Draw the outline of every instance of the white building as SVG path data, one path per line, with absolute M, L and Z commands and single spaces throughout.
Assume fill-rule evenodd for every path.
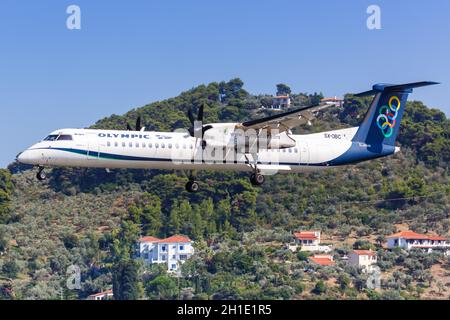
M 106 290 L 106 291 L 95 294 L 88 296 L 87 300 L 112 300 L 113 298 L 113 290 Z
M 412 231 L 402 231 L 388 237 L 387 247 L 390 249 L 397 247 L 407 250 L 414 249 L 412 248 L 422 249 L 428 252 L 432 252 L 432 250 L 437 248 L 444 249 L 450 249 L 450 244 L 446 238 L 440 236 L 426 235 L 416 233 Z
M 279 95 L 281 96 L 276 96 L 273 98 L 272 105 L 272 109 L 277 110 L 279 110 L 289 108 L 291 104 L 291 100 L 289 96 L 287 95 Z
M 309 231 L 304 231 L 294 232 L 295 242 L 295 246 L 291 246 L 295 248 L 294 252 L 297 249 L 296 246 L 300 246 L 300 251 L 323 252 L 330 252 L 332 247 L 328 246 L 320 245 L 321 239 L 321 231 L 311 230 Z
M 375 252 L 371 250 L 355 250 L 351 252 L 350 252 L 348 256 L 348 264 L 362 269 L 368 272 L 372 271 L 373 267 L 377 262 L 377 257 Z
M 332 98 L 325 98 L 321 99 L 321 103 L 329 105 L 335 105 L 340 107 L 343 106 L 344 102 L 345 101 L 336 97 Z
M 159 263 L 163 263 L 167 265 L 167 270 L 170 272 L 174 272 L 179 271 L 180 265 L 190 258 L 194 253 L 194 249 L 192 245 L 192 242 L 187 236 L 175 235 L 165 239 L 160 239 L 150 236 L 142 237 L 139 241 L 139 255 L 147 264 Z

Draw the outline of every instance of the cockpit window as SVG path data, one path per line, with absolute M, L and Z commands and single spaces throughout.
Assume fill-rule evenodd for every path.
M 70 135 L 60 135 L 57 139 L 58 141 L 63 140 L 72 140 L 72 136 Z
M 73 140 L 72 136 L 70 135 L 49 135 L 42 141 L 64 141 Z
M 43 141 L 56 141 L 58 137 L 58 135 L 50 135 L 46 137 Z

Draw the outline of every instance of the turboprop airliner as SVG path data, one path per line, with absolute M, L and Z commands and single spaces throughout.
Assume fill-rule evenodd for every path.
M 408 95 L 414 88 L 437 84 L 429 81 L 397 85 L 389 84 L 375 84 L 371 90 L 357 94 L 355 96 L 375 96 L 361 124 L 357 127 L 310 134 L 294 135 L 291 130 L 295 127 L 312 121 L 316 113 L 330 106 L 321 104 L 312 105 L 254 120 L 238 123 L 217 123 L 203 124 L 203 106 L 199 107 L 197 118 L 190 109 L 188 115 L 193 127 L 181 132 L 159 132 L 145 131 L 139 116 L 134 129 L 127 124 L 127 130 L 77 129 L 60 129 L 49 134 L 46 138 L 19 154 L 16 159 L 21 163 L 38 166 L 37 179 L 42 180 L 46 179 L 45 167 L 83 167 L 113 169 L 118 168 L 183 170 L 189 173 L 189 179 L 185 189 L 191 193 L 200 190 L 194 174 L 197 170 L 225 170 L 246 171 L 250 173 L 250 181 L 255 185 L 262 185 L 266 175 L 277 173 L 292 173 L 344 166 L 391 155 L 399 151 L 395 144 Z

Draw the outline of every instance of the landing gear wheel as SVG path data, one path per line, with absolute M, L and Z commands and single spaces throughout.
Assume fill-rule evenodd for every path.
M 186 187 L 186 191 L 190 192 L 191 193 L 195 193 L 199 190 L 199 186 L 198 182 L 191 180 L 187 182 Z
M 265 180 L 265 176 L 259 173 L 253 173 L 250 178 L 251 183 L 256 186 L 259 186 L 263 184 Z
M 44 168 L 40 168 L 38 172 L 37 173 L 36 177 L 39 181 L 43 181 L 46 180 L 47 176 L 44 170 Z

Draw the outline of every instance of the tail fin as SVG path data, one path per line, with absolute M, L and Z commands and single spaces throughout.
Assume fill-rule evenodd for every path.
M 403 114 L 409 92 L 411 94 L 414 88 L 437 84 L 436 82 L 419 82 L 399 85 L 385 84 L 375 84 L 372 90 L 354 95 L 359 97 L 375 95 L 368 111 L 358 130 L 353 138 L 353 141 L 365 143 L 369 146 L 374 147 L 385 145 L 389 145 L 394 146 L 396 138 L 398 135 L 399 127 Z

